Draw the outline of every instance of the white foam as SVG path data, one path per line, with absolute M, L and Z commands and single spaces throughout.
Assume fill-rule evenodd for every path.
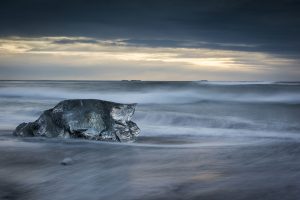
M 300 134 L 298 133 L 290 133 L 271 131 L 260 131 L 254 130 L 236 129 L 216 128 L 194 127 L 189 127 L 155 126 L 150 126 L 146 125 L 142 127 L 142 131 L 143 130 L 141 135 L 146 136 L 160 136 L 165 135 L 163 136 L 174 135 L 201 136 L 227 137 L 260 138 L 272 138 L 291 139 L 295 139 L 299 140 L 300 138 Z
M 247 91 L 233 92 L 226 92 L 192 89 L 186 90 L 188 89 L 167 89 L 145 90 L 130 92 L 132 91 L 119 91 L 115 92 L 109 91 L 78 91 L 63 89 L 44 88 L 32 87 L 24 87 L 20 88 L 0 88 L 0 97 L 32 98 L 37 99 L 55 99 L 59 100 L 66 99 L 99 99 L 124 103 L 154 104 L 174 104 L 193 103 L 201 101 L 220 101 L 256 103 L 262 102 L 265 103 L 300 103 L 300 92 L 285 92 L 285 91 L 274 93 L 265 93 L 265 94 Z

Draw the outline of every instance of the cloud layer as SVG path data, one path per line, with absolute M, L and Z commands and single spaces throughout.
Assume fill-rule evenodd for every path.
M 267 77 L 274 80 L 274 76 L 279 79 L 281 75 L 294 79 L 300 74 L 295 73 L 293 69 L 297 62 L 296 60 L 288 58 L 277 58 L 270 54 L 255 52 L 247 52 L 227 50 L 221 50 L 202 48 L 182 48 L 134 46 L 126 40 L 99 40 L 94 38 L 78 37 L 41 37 L 37 38 L 11 37 L 12 38 L 0 39 L 0 44 L 1 76 L 2 79 L 80 79 L 109 80 L 132 79 L 155 80 L 198 80 L 202 79 L 223 80 L 257 80 L 257 78 L 265 79 Z M 285 70 L 281 70 L 284 66 Z
M 1 79 L 139 79 L 188 80 L 203 79 L 226 80 L 299 80 L 300 30 L 300 0 L 209 0 L 174 0 L 170 1 L 154 0 L 125 0 L 39 0 L 3 0 L 0 4 L 0 61 Z M 31 70 L 35 72 L 36 76 L 32 75 Z

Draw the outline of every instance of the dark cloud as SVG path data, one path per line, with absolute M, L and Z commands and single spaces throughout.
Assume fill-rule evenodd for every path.
M 55 44 L 71 44 L 80 43 L 91 44 L 95 44 L 100 43 L 96 40 L 90 39 L 59 39 L 61 40 L 56 40 L 52 42 Z
M 191 0 L 174 0 L 170 1 L 158 0 L 88 0 L 2 0 L 0 4 L 0 36 L 82 36 L 100 39 L 128 38 L 127 43 L 133 45 L 176 47 L 201 47 L 219 49 L 268 52 L 280 55 L 298 57 L 300 52 L 300 0 L 294 0 Z M 63 44 L 78 42 L 93 43 L 93 40 L 77 41 L 62 40 L 56 42 Z
M 174 48 L 178 47 L 191 48 L 200 48 L 219 49 L 227 50 L 246 51 L 257 51 L 258 46 L 260 45 L 249 44 L 229 43 L 224 43 L 208 42 L 192 40 L 179 40 L 159 39 L 130 39 L 126 39 L 121 41 L 123 42 L 129 46 L 139 46 L 146 47 L 144 46 L 153 47 L 169 47 Z

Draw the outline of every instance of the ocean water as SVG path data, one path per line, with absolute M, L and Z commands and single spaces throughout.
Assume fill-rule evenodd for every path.
M 250 199 L 289 199 L 296 200 L 300 198 L 300 82 L 216 82 L 204 81 L 182 82 L 113 81 L 0 81 L 0 199 L 111 199 L 115 200 L 122 199 L 221 199 Z M 49 109 L 63 99 L 99 99 L 125 103 L 138 103 L 133 120 L 142 130 L 136 142 L 123 144 L 75 139 L 21 138 L 12 136 L 12 132 L 18 124 L 36 120 L 43 110 Z M 74 162 L 69 166 L 60 166 L 60 161 L 69 156 Z
M 292 82 L 205 82 L 155 82 L 133 81 L 0 81 L 0 130 L 12 130 L 20 123 L 36 120 L 43 110 L 51 108 L 60 101 L 66 99 L 100 99 L 123 103 L 138 103 L 134 119 L 140 127 L 142 136 L 168 136 L 172 135 L 181 136 L 213 136 L 251 138 L 287 138 L 300 139 L 300 83 Z

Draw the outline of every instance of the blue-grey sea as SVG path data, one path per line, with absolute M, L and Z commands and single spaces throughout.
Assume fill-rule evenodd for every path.
M 175 82 L 137 81 L 0 81 L 0 199 L 73 199 L 110 199 L 114 200 L 139 199 L 196 199 L 225 199 L 236 200 L 245 199 L 296 200 L 300 199 L 300 82 L 217 82 L 205 81 Z M 12 136 L 12 132 L 18 124 L 36 120 L 43 110 L 49 109 L 63 99 L 99 99 L 123 103 L 138 103 L 133 120 L 141 129 L 140 135 L 135 143 L 111 143 L 78 139 L 21 138 Z M 73 160 L 71 165 L 64 166 L 59 163 L 67 156 Z

